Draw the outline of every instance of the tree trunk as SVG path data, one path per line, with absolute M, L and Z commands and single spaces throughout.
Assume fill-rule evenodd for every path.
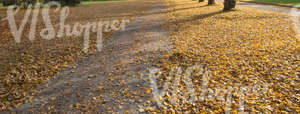
M 212 5 L 215 4 L 215 0 L 208 0 L 208 5 Z
M 224 3 L 224 11 L 231 10 L 233 8 L 235 8 L 236 4 L 236 0 L 225 0 Z
M 204 2 L 204 0 L 197 0 L 200 2 Z

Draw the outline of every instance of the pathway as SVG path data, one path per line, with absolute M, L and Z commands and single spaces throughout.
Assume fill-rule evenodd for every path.
M 167 40 L 167 32 L 162 28 L 162 24 L 165 20 L 166 7 L 163 3 L 159 3 L 144 14 L 147 14 L 136 18 L 131 24 L 127 26 L 125 31 L 121 31 L 114 34 L 112 39 L 104 41 L 104 50 L 96 54 L 88 56 L 71 68 L 65 70 L 59 74 L 58 78 L 52 80 L 44 87 L 40 88 L 40 94 L 34 98 L 34 102 L 22 105 L 22 107 L 13 110 L 13 112 L 21 113 L 32 112 L 39 113 L 43 112 L 70 113 L 89 112 L 122 113 L 126 111 L 134 112 L 138 111 L 143 113 L 145 103 L 150 103 L 151 94 L 146 93 L 146 91 L 149 87 L 149 82 L 147 77 L 143 75 L 147 72 L 148 64 L 146 63 L 150 63 L 162 54 L 167 52 L 170 47 Z

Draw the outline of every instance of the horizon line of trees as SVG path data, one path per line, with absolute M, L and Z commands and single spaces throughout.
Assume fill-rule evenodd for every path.
M 0 4 L 1 2 L 4 6 L 15 5 L 26 8 L 29 4 L 44 3 L 46 3 L 52 1 L 56 1 L 60 3 L 62 5 L 74 5 L 78 4 L 82 1 L 87 1 L 85 0 L 0 0 Z M 224 8 L 223 10 L 225 11 L 230 10 L 235 8 L 236 4 L 236 0 L 224 0 Z M 215 0 L 208 0 L 208 5 L 211 5 L 215 4 Z M 197 0 L 200 2 L 204 2 L 204 0 Z
M 4 6 L 15 5 L 26 8 L 29 4 L 46 3 L 52 1 L 56 1 L 60 3 L 62 5 L 74 5 L 78 4 L 82 1 L 84 0 L 0 0 L 0 3 L 4 4 L 2 5 Z

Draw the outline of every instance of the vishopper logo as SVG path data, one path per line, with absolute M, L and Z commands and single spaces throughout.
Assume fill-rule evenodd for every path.
M 299 21 L 300 17 L 300 12 L 298 11 L 300 7 L 299 7 L 293 6 L 295 7 L 292 7 L 289 13 L 290 15 L 291 13 L 292 17 L 293 27 L 296 33 L 296 37 L 299 38 L 300 38 L 300 25 Z
M 33 15 L 30 17 L 32 17 L 29 34 L 28 37 L 30 41 L 33 41 L 35 38 L 39 12 L 41 11 L 42 17 L 46 28 L 42 29 L 39 34 L 43 39 L 50 40 L 56 38 L 61 38 L 66 36 L 70 36 L 79 37 L 83 34 L 84 41 L 83 44 L 83 50 L 84 52 L 88 52 L 89 45 L 90 39 L 90 33 L 93 32 L 97 34 L 96 46 L 99 52 L 100 51 L 101 51 L 103 47 L 103 32 L 107 32 L 121 30 L 125 30 L 126 23 L 130 23 L 128 19 L 120 20 L 122 21 L 116 20 L 110 21 L 88 22 L 85 24 L 81 24 L 77 22 L 74 24 L 73 28 L 69 25 L 65 23 L 70 11 L 69 7 L 61 7 L 61 5 L 57 2 L 53 2 L 46 3 L 42 9 L 38 6 L 32 7 L 32 5 L 29 5 L 24 15 L 24 17 L 20 24 L 19 29 L 16 24 L 15 16 L 18 12 L 21 9 L 17 6 L 9 6 L 7 10 L 7 17 L 1 20 L 7 20 L 9 24 L 12 34 L 16 42 L 19 43 L 21 42 L 22 34 L 23 30 L 29 19 L 30 15 Z M 59 26 L 58 31 L 54 31 L 56 30 L 52 24 L 50 19 L 49 10 L 52 6 L 57 8 L 53 11 L 55 12 L 59 12 L 60 16 L 58 26 Z
M 240 113 L 244 113 L 248 111 L 244 110 L 246 109 L 245 102 L 256 102 L 250 99 L 245 99 L 245 96 L 249 96 L 255 94 L 261 93 L 273 95 L 275 94 L 267 90 L 273 85 L 266 84 L 262 85 L 257 84 L 257 81 L 254 81 L 254 86 L 231 86 L 225 87 L 225 85 L 223 87 L 209 88 L 210 79 L 213 83 L 213 80 L 209 78 L 214 77 L 214 74 L 203 65 L 195 65 L 191 67 L 186 68 L 185 70 L 180 67 L 179 68 L 177 64 L 174 68 L 173 66 L 165 79 L 158 78 L 164 73 L 158 68 L 152 67 L 154 68 L 149 69 L 149 78 L 152 92 L 154 100 L 158 107 L 164 110 L 168 110 L 170 109 L 176 112 L 178 108 L 192 105 L 195 106 L 204 102 L 209 102 L 212 100 L 218 101 L 218 103 L 224 104 L 224 110 L 226 114 L 230 114 L 233 110 L 232 109 L 233 104 L 237 104 L 239 114 Z M 192 77 L 202 77 L 201 87 L 197 86 L 193 81 Z M 272 107 L 268 106 L 263 107 L 272 111 Z M 234 100 L 234 98 L 238 98 L 238 101 Z M 254 99 L 259 99 L 258 96 Z M 164 79 L 163 83 L 160 82 Z

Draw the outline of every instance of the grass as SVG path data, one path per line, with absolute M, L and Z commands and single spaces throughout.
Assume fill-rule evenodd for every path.
M 96 4 L 105 3 L 118 2 L 125 1 L 123 0 L 99 0 L 95 1 L 83 1 L 79 4 L 82 5 L 89 5 Z
M 263 3 L 275 4 L 280 5 L 291 6 L 295 6 L 300 7 L 300 0 L 240 0 L 243 1 L 249 1 Z

